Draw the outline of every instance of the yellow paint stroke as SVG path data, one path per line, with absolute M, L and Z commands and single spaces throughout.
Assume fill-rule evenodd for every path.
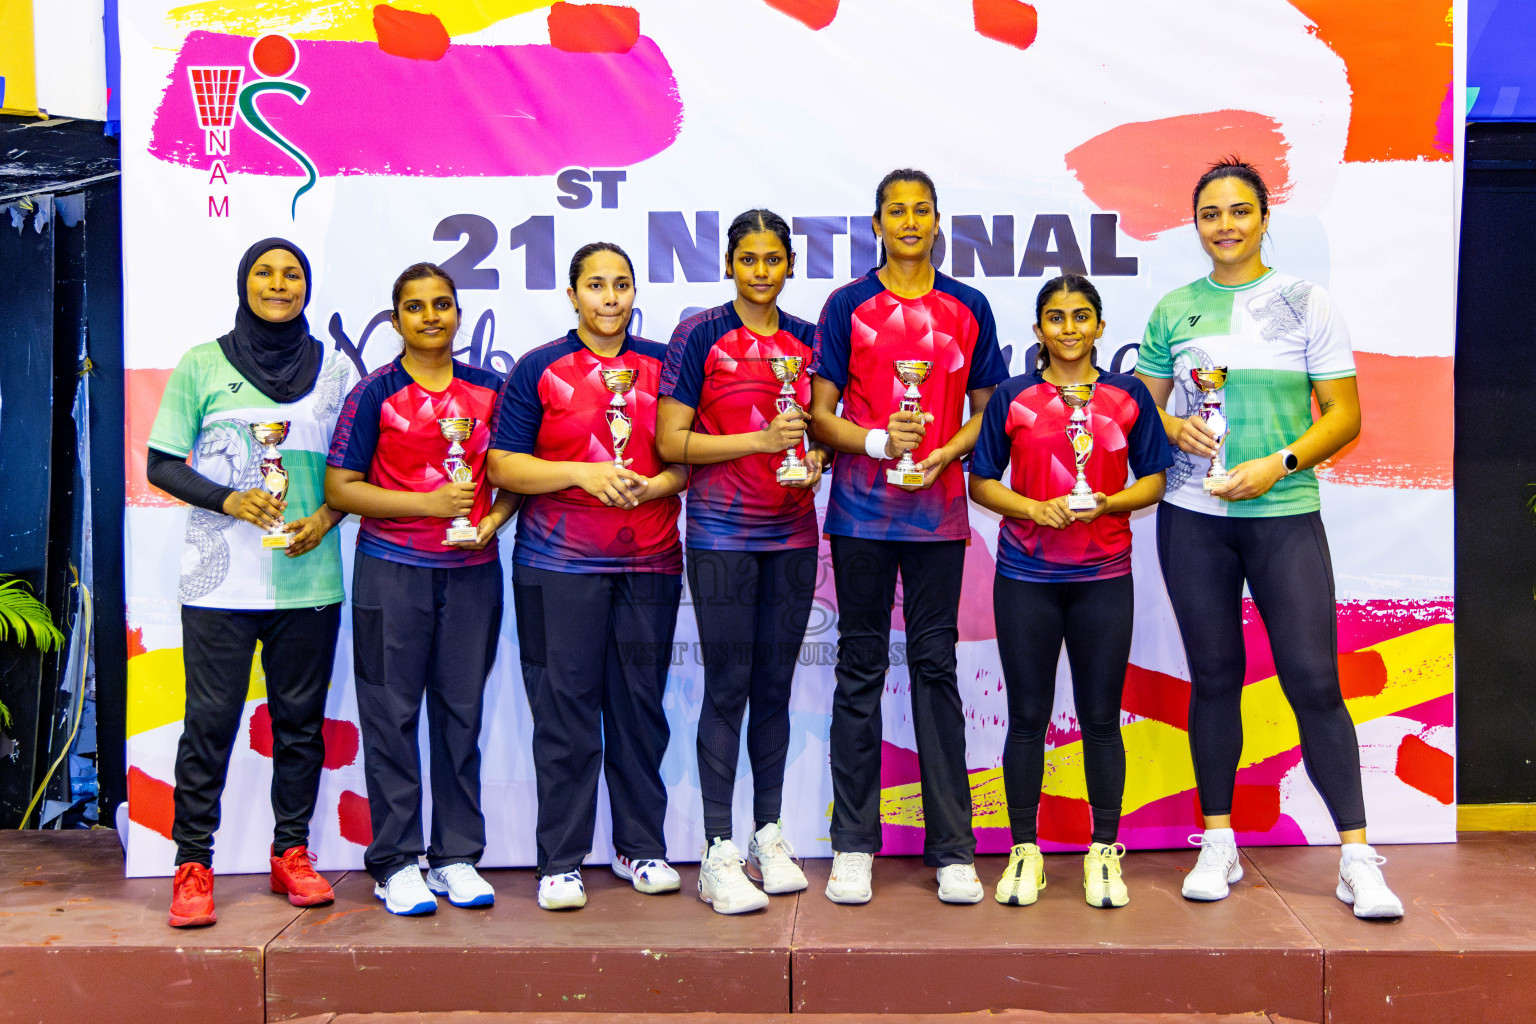
M 126 670 L 127 691 L 126 732 L 129 737 L 182 720 L 185 710 L 185 678 L 182 648 L 164 648 L 137 655 L 129 659 Z M 266 679 L 260 663 L 260 643 L 253 659 L 247 701 L 264 699 L 266 695 Z
M 249 36 L 276 31 L 297 39 L 367 42 L 376 42 L 372 13 L 379 0 L 207 0 L 170 9 L 166 16 L 172 24 L 188 31 L 199 30 Z M 550 6 L 554 0 L 390 0 L 389 6 L 398 10 L 437 15 L 451 39 L 477 32 L 507 18 Z
M 1453 692 L 1453 625 L 1448 623 L 1424 628 L 1363 649 L 1381 654 L 1388 681 L 1380 694 L 1349 699 L 1346 704 L 1356 724 L 1392 715 Z M 1123 809 L 1125 813 L 1196 786 L 1186 731 L 1151 719 L 1141 719 L 1122 728 L 1127 755 L 1127 773 Z M 1239 767 L 1254 765 L 1296 747 L 1300 743 L 1295 719 L 1275 676 L 1247 685 L 1242 698 L 1244 745 Z M 1087 800 L 1081 741 L 1047 750 L 1043 788 L 1048 795 Z M 974 828 L 1006 827 L 1008 823 L 1001 767 L 970 773 Z M 919 782 L 882 789 L 880 809 L 882 823 L 923 827 Z

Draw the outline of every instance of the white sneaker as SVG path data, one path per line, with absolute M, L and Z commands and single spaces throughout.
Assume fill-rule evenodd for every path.
M 830 875 L 824 893 L 830 901 L 843 904 L 862 904 L 870 901 L 872 894 L 872 869 L 873 855 L 865 852 L 835 852 Z
M 938 887 L 938 895 L 941 901 L 959 904 L 972 904 L 980 902 L 984 895 L 984 889 L 978 877 L 973 864 L 952 864 L 939 868 L 937 872 Z
M 414 864 L 408 864 L 398 870 L 382 883 L 376 883 L 373 894 L 384 902 L 387 911 L 392 914 L 409 916 L 433 913 L 437 908 L 437 901 L 423 880 L 419 867 Z
M 764 893 L 783 894 L 801 891 L 808 887 L 807 878 L 794 860 L 794 851 L 788 840 L 783 837 L 781 823 L 773 822 L 764 826 L 750 840 L 747 854 L 748 872 L 750 876 L 762 881 Z
M 1185 877 L 1182 887 L 1182 894 L 1186 899 L 1202 901 L 1213 901 L 1225 898 L 1229 895 L 1229 885 L 1242 879 L 1243 873 L 1237 847 L 1234 843 L 1212 842 L 1202 832 L 1189 836 L 1189 842 L 1202 847 L 1195 866 Z
M 645 895 L 677 891 L 680 887 L 680 875 L 662 859 L 633 860 L 616 854 L 612 863 L 612 870 L 618 877 L 632 882 L 634 888 Z
M 737 914 L 759 910 L 769 905 L 769 897 L 750 883 L 742 868 L 744 862 L 739 850 L 731 840 L 717 838 L 713 845 L 707 849 L 701 859 L 698 887 L 700 899 L 711 905 L 718 914 Z
M 1400 900 L 1388 887 L 1379 866 L 1386 862 L 1386 858 L 1373 853 L 1368 856 L 1354 859 L 1346 863 L 1341 862 L 1336 894 L 1341 901 L 1352 906 L 1355 916 L 1361 918 L 1395 918 L 1403 916 L 1405 910 Z
M 480 907 L 493 905 L 495 900 L 494 890 L 478 873 L 473 865 L 466 863 L 456 863 L 428 870 L 425 879 L 427 888 L 437 896 L 446 896 L 449 902 L 458 907 Z
M 579 868 L 559 874 L 544 875 L 539 881 L 537 896 L 539 906 L 543 909 L 550 910 L 577 909 L 586 906 L 586 896 Z

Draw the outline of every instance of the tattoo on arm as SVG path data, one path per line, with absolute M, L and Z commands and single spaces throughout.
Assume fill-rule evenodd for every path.
M 1320 401 L 1320 411 L 1325 413 L 1335 406 L 1336 402 L 1335 400 L 1330 398 L 1331 399 Z

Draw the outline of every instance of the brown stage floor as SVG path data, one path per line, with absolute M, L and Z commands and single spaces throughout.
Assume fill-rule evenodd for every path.
M 0 833 L 0 1022 L 254 1022 L 303 1019 L 307 1024 L 531 1024 L 536 1021 L 710 1021 L 722 1024 L 789 1020 L 919 1022 L 1216 1024 L 1536 1021 L 1536 833 L 1471 833 L 1456 845 L 1386 847 L 1388 877 L 1409 906 L 1399 922 L 1358 922 L 1332 894 L 1337 853 L 1331 848 L 1257 848 L 1245 851 L 1245 878 L 1225 902 L 1195 905 L 1178 895 L 1192 852 L 1136 852 L 1124 861 L 1133 902 L 1118 911 L 1097 910 L 1082 903 L 1079 856 L 1047 857 L 1048 887 L 1033 908 L 1002 907 L 989 898 L 1002 859 L 980 859 L 989 897 L 977 906 L 939 904 L 932 872 L 911 858 L 877 860 L 874 901 L 863 907 L 834 906 L 821 895 L 828 861 L 808 861 L 811 889 L 799 897 L 777 897 L 765 912 L 737 917 L 718 916 L 692 896 L 697 867 L 683 864 L 683 894 L 643 897 L 599 866 L 586 870 L 590 904 L 582 911 L 553 914 L 537 909 L 530 871 L 489 871 L 500 903 L 482 911 L 443 906 L 432 918 L 396 918 L 383 912 L 364 873 L 335 873 L 336 904 L 301 912 L 267 891 L 265 875 L 217 878 L 218 926 L 190 931 L 165 926 L 169 879 L 124 879 L 115 832 Z

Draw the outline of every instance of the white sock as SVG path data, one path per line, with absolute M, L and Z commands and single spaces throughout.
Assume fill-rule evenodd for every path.
M 1236 846 L 1234 829 L 1229 828 L 1209 828 L 1204 830 L 1204 836 L 1208 844 L 1218 844 L 1216 843 Z
M 1347 865 L 1354 861 L 1366 859 L 1376 856 L 1375 851 L 1368 843 L 1342 843 L 1341 848 L 1341 865 Z

